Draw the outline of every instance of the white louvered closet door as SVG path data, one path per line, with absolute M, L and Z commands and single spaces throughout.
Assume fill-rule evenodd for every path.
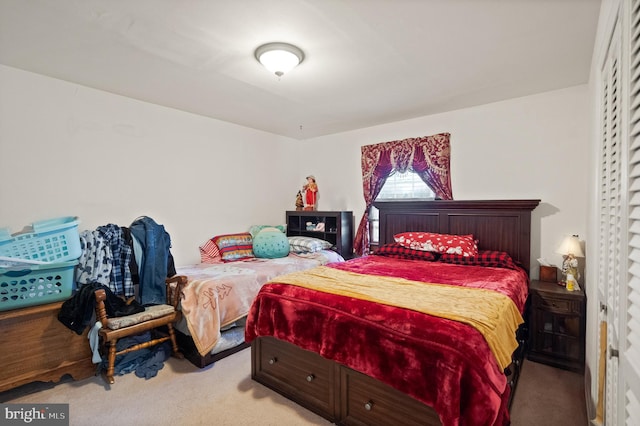
M 618 412 L 618 419 L 624 419 L 625 425 L 640 425 L 640 0 L 633 0 L 627 6 L 629 21 L 629 56 L 628 103 L 629 107 L 628 134 L 628 242 L 628 282 L 621 288 L 619 361 L 620 379 L 618 391 L 621 403 Z
M 607 307 L 601 311 L 602 319 L 607 321 L 606 348 L 618 348 L 618 329 L 617 325 L 619 288 L 621 284 L 622 234 L 623 212 L 621 199 L 622 172 L 621 163 L 622 141 L 622 111 L 621 98 L 622 94 L 621 77 L 621 22 L 616 20 L 606 55 L 601 68 L 601 109 L 602 117 L 600 163 L 600 170 L 598 268 L 598 290 L 599 306 Z M 617 393 L 618 385 L 618 359 L 612 351 L 607 351 L 605 383 L 605 425 L 617 425 L 618 399 Z M 598 340 L 605 337 L 599 336 Z

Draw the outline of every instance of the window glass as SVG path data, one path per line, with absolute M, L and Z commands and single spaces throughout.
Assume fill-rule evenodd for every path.
M 404 173 L 395 173 L 388 177 L 380 193 L 376 199 L 381 200 L 410 199 L 434 199 L 434 192 L 427 186 L 417 174 L 411 171 L 408 171 Z

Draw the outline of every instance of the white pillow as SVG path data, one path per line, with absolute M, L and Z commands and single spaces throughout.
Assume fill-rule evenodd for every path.
M 301 236 L 290 236 L 288 238 L 291 252 L 296 253 L 311 253 L 316 251 L 329 249 L 334 245 L 329 242 L 321 239 L 311 237 Z

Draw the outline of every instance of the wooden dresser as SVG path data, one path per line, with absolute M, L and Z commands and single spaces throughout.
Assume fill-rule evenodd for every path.
M 82 335 L 78 335 L 60 322 L 57 318 L 62 302 L 48 304 L 0 312 L 0 392 L 35 381 L 50 382 L 57 382 L 67 373 L 77 380 L 93 376 L 96 370 L 91 360 L 91 352 L 87 337 L 88 329 Z

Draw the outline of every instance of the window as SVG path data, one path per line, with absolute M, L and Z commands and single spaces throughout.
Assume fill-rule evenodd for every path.
M 376 200 L 388 200 L 409 199 L 414 200 L 419 199 L 423 200 L 428 199 L 434 199 L 434 193 L 417 174 L 411 171 L 403 173 L 394 173 L 388 177 Z
M 396 172 L 389 176 L 386 181 L 376 200 L 432 200 L 436 197 L 434 193 L 417 174 L 411 171 L 403 173 Z M 377 246 L 379 241 L 379 213 L 378 208 L 372 207 L 369 215 L 370 247 Z

